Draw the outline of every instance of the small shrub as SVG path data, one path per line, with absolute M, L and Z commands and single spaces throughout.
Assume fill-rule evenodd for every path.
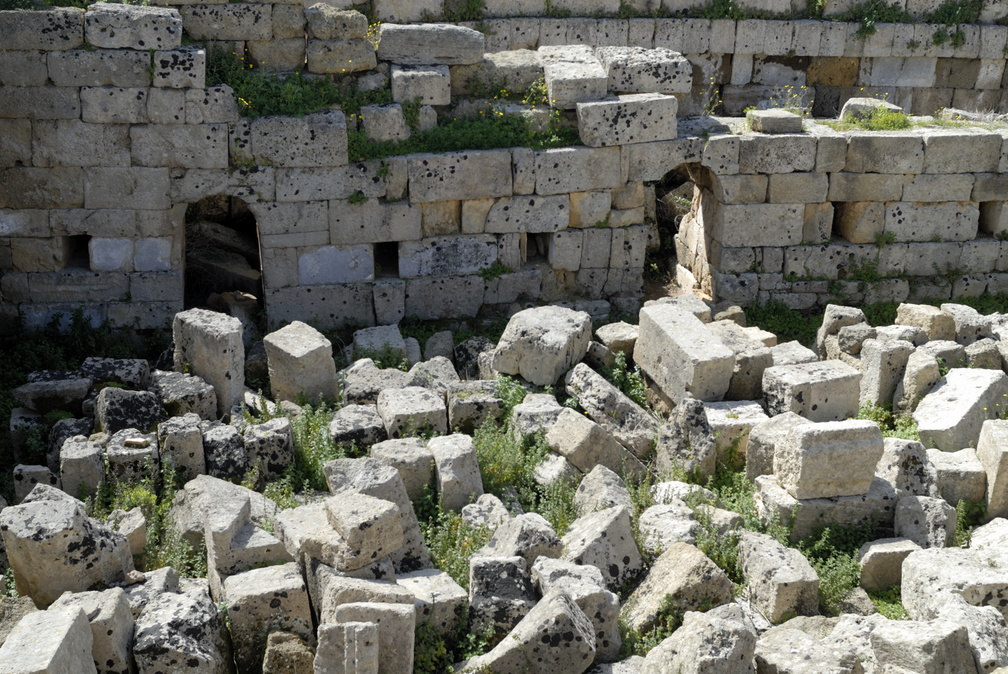
M 302 413 L 292 420 L 292 426 L 294 437 L 294 464 L 290 477 L 292 484 L 303 485 L 307 489 L 329 491 L 323 470 L 324 465 L 330 461 L 338 458 L 355 457 L 358 453 L 355 447 L 349 447 L 333 443 L 329 435 L 328 426 L 335 408 L 324 404 L 317 406 L 308 405 L 303 408 Z
M 891 620 L 908 620 L 909 618 L 902 604 L 901 597 L 901 590 L 900 586 L 895 586 L 886 590 L 868 590 L 867 592 L 878 612 L 885 617 Z
M 987 512 L 986 503 L 982 501 L 976 502 L 961 499 L 956 506 L 957 519 L 953 545 L 960 547 L 970 547 L 972 530 L 986 519 Z
M 499 260 L 495 260 L 490 266 L 480 271 L 479 274 L 484 281 L 489 281 L 498 278 L 504 274 L 513 273 L 512 269 L 506 265 L 502 264 Z
M 612 366 L 603 370 L 601 374 L 629 398 L 646 410 L 652 410 L 651 406 L 647 399 L 647 386 L 640 368 L 635 365 L 632 370 L 628 367 L 626 354 L 618 351 Z
M 468 589 L 469 577 L 469 560 L 475 552 L 489 541 L 491 534 L 490 529 L 473 527 L 463 522 L 461 515 L 456 512 L 445 512 L 438 506 L 434 518 L 421 522 L 421 529 L 432 560 L 437 568 L 447 573 L 462 587 Z
M 883 0 L 866 0 L 856 4 L 847 12 L 839 18 L 844 21 L 854 21 L 860 24 L 857 33 L 858 37 L 865 39 L 876 32 L 876 23 L 910 22 L 912 19 L 908 12 L 895 1 L 891 4 Z
M 744 308 L 748 325 L 756 325 L 777 335 L 780 343 L 792 340 L 796 340 L 809 348 L 814 344 L 816 333 L 822 321 L 822 314 L 808 314 L 792 309 L 778 300 L 772 300 L 763 305 L 752 305 Z
M 479 21 L 483 19 L 485 8 L 485 0 L 445 0 L 442 17 L 444 21 L 450 22 L 471 21 Z
M 860 581 L 860 568 L 857 555 L 862 544 L 877 539 L 875 521 L 870 521 L 860 526 L 848 525 L 828 525 L 812 536 L 800 542 L 797 547 L 806 557 L 819 576 L 820 582 L 820 611 L 828 615 L 834 615 L 838 613 L 840 603 Z
M 887 408 L 871 403 L 867 403 L 859 408 L 856 418 L 873 421 L 878 424 L 883 436 L 910 440 L 921 441 L 917 428 L 917 424 L 913 417 L 908 415 L 895 415 Z

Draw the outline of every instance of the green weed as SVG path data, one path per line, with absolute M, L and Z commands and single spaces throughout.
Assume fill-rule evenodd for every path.
M 792 309 L 778 300 L 772 300 L 763 305 L 753 305 L 744 308 L 748 325 L 756 325 L 777 335 L 780 343 L 792 340 L 796 340 L 808 347 L 814 345 L 816 333 L 822 321 L 822 313 L 810 314 Z
M 627 363 L 626 353 L 618 352 L 612 366 L 604 369 L 601 374 L 634 402 L 646 410 L 652 410 L 651 406 L 647 399 L 647 386 L 640 368 L 635 365 L 631 370 Z
M 886 590 L 867 590 L 869 596 L 879 613 L 890 620 L 908 620 L 909 617 L 902 604 L 901 597 L 901 589 L 898 585 Z
M 483 19 L 485 8 L 485 0 L 445 0 L 442 14 L 443 20 L 449 22 L 472 21 L 479 21 Z
M 840 603 L 860 581 L 860 568 L 857 555 L 862 544 L 877 539 L 876 524 L 873 520 L 861 525 L 828 525 L 812 536 L 800 542 L 797 547 L 806 557 L 819 576 L 820 582 L 820 611 L 827 615 L 837 615 Z
M 464 522 L 458 512 L 446 512 L 437 506 L 433 518 L 420 521 L 425 542 L 436 567 L 447 573 L 462 587 L 468 589 L 469 581 L 469 561 L 473 554 L 490 540 L 491 534 L 489 529 L 472 527 Z
M 909 415 L 895 415 L 887 408 L 873 403 L 869 403 L 860 407 L 856 418 L 873 421 L 877 423 L 884 437 L 889 437 L 920 441 L 919 434 L 916 421 Z
M 860 23 L 857 33 L 858 37 L 865 39 L 876 32 L 876 23 L 910 22 L 912 19 L 908 12 L 898 3 L 889 3 L 884 0 L 867 0 L 855 4 L 849 11 L 839 18 L 844 21 L 851 21 Z
M 953 544 L 958 547 L 970 547 L 972 530 L 978 525 L 985 521 L 987 513 L 986 503 L 982 501 L 976 502 L 961 500 L 956 505 L 957 518 Z
M 498 260 L 494 260 L 494 262 L 488 267 L 480 271 L 479 274 L 484 281 L 491 281 L 505 274 L 512 273 L 512 269 Z

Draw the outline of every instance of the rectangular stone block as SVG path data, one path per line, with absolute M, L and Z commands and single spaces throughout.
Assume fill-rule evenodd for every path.
M 874 201 L 878 202 L 897 201 L 902 198 L 903 186 L 906 181 L 905 175 L 887 174 L 864 174 L 847 172 L 831 173 L 828 195 L 828 201 Z
M 536 161 L 536 194 L 547 195 L 615 188 L 622 184 L 620 173 L 620 148 L 565 148 L 545 150 L 535 153 Z
M 60 51 L 80 47 L 84 40 L 85 13 L 83 9 L 74 7 L 55 7 L 42 11 L 9 11 L 4 13 L 0 19 L 0 42 L 5 50 L 53 50 Z
M 175 49 L 181 45 L 182 31 L 182 20 L 177 10 L 163 7 L 136 6 L 97 2 L 97 6 L 90 7 L 85 17 L 85 35 L 90 46 L 108 49 L 131 49 L 145 51 L 153 49 Z
M 148 88 L 146 115 L 152 124 L 186 124 L 186 97 L 189 90 L 162 88 Z M 194 116 L 190 123 L 201 123 L 198 117 Z M 235 99 L 234 106 L 237 117 L 237 100 Z
M 155 51 L 153 59 L 153 72 L 151 84 L 155 87 L 182 89 L 187 88 L 203 89 L 205 85 L 206 50 L 200 47 L 189 46 L 178 49 Z
M 627 164 L 627 181 L 658 181 L 673 167 L 683 163 L 697 162 L 703 154 L 705 144 L 703 138 L 687 137 L 674 140 L 634 144 L 620 149 Z
M 983 369 L 952 368 L 919 403 L 912 416 L 917 422 L 921 440 L 926 447 L 949 451 L 956 451 L 968 447 L 976 447 L 984 421 L 997 418 L 1008 397 L 1008 379 L 1003 372 Z
M 814 136 L 802 134 L 781 134 L 777 135 L 747 134 L 740 139 L 739 160 L 739 173 L 777 173 L 806 172 L 814 170 L 817 142 Z
M 923 202 L 956 201 L 970 201 L 974 190 L 974 175 L 964 173 L 962 174 L 923 174 L 915 176 L 905 184 L 902 201 Z M 984 201 L 973 197 L 972 201 Z
M 451 80 L 448 66 L 406 66 L 392 65 L 391 70 L 391 85 L 393 101 L 404 103 L 418 100 L 423 105 L 443 106 L 451 104 Z
M 198 4 L 188 5 L 182 17 L 185 32 L 196 40 L 269 40 L 273 38 L 272 21 L 272 5 L 255 3 L 230 3 L 228 4 Z
M 346 199 L 357 193 L 369 198 L 377 198 L 385 196 L 385 184 L 378 174 L 381 169 L 380 161 L 358 162 L 348 167 L 282 168 L 276 170 L 276 200 L 283 202 Z M 414 198 L 413 203 L 420 202 Z
M 84 171 L 80 168 L 58 168 L 15 167 L 0 170 L 0 181 L 4 186 L 4 190 L 0 191 L 0 208 L 25 209 L 77 208 L 84 205 Z
M 491 266 L 496 259 L 497 253 L 497 238 L 490 235 L 467 235 L 425 238 L 419 241 L 407 241 L 399 244 L 399 273 L 402 278 L 410 278 L 438 276 L 463 276 L 476 273 Z
M 560 109 L 573 109 L 578 102 L 597 100 L 606 96 L 608 84 L 608 74 L 596 57 L 591 47 L 584 45 L 540 46 L 539 54 L 543 64 L 543 70 L 551 106 Z
M 246 46 L 250 59 L 264 70 L 275 72 L 301 72 L 305 70 L 306 58 L 306 49 L 303 37 L 276 39 L 265 41 L 247 41 Z
M 648 376 L 652 378 L 666 396 L 676 402 L 688 395 L 701 400 L 720 400 L 728 390 L 735 362 L 734 354 L 692 314 L 670 304 L 655 304 L 641 309 L 639 334 L 634 351 L 634 360 Z
M 17 87 L 5 86 L 0 88 L 0 118 L 63 119 L 79 119 L 81 112 L 79 89 L 68 87 Z
M 128 127 L 124 125 L 89 124 L 74 120 L 39 120 L 34 122 L 34 164 L 41 167 L 52 166 L 129 166 L 129 150 Z
M 71 50 L 49 52 L 47 59 L 49 78 L 55 86 L 77 86 L 99 87 L 108 86 L 130 88 L 149 86 L 151 58 L 149 52 L 128 50 Z
M 921 173 L 924 165 L 924 143 L 920 133 L 909 131 L 891 131 L 889 132 L 868 132 L 852 134 L 848 139 L 847 158 L 844 170 L 855 173 L 881 173 L 885 174 L 914 173 Z
M 410 200 L 414 203 L 510 196 L 512 188 L 511 169 L 511 153 L 507 150 L 489 150 L 435 155 L 413 155 L 408 160 L 409 188 Z
M 571 219 L 571 205 L 569 197 L 565 195 L 544 196 L 504 197 L 496 201 L 487 213 L 484 229 L 489 233 L 497 233 L 501 234 L 515 232 L 540 233 L 551 233 L 566 228 Z
M 918 202 L 894 202 L 886 204 L 885 219 L 885 231 L 893 234 L 896 242 L 907 241 L 969 241 L 975 239 L 979 226 L 980 211 L 975 202 L 940 202 L 936 203 Z
M 32 303 L 55 303 L 63 301 L 68 297 L 75 297 L 82 301 L 98 302 L 119 301 L 127 298 L 129 284 L 128 275 L 124 273 L 95 273 L 85 269 L 75 269 L 67 271 L 62 271 L 33 274 L 29 276 L 29 286 Z
M 233 405 L 241 404 L 244 393 L 244 346 L 242 340 L 243 329 L 241 323 L 233 317 L 203 309 L 193 309 L 177 314 L 173 320 L 174 362 L 176 371 L 187 372 L 201 377 L 214 387 L 217 394 L 219 415 L 228 414 Z
M 10 672 L 77 672 L 89 674 L 97 671 L 92 656 L 93 638 L 87 615 L 79 605 L 43 611 L 32 611 L 15 624 L 0 649 L 0 660 Z
M 469 318 L 475 316 L 483 303 L 484 281 L 480 276 L 433 277 L 408 280 L 406 287 L 405 312 L 407 317 L 414 316 L 422 320 L 434 320 L 446 318 Z
M 883 437 L 875 421 L 850 420 L 800 425 L 790 431 L 783 442 L 777 445 L 774 452 L 774 475 L 781 487 L 795 499 L 826 498 L 863 495 L 868 492 L 875 475 L 875 467 L 883 452 Z
M 828 190 L 828 178 L 825 174 L 813 173 L 791 173 L 789 174 L 773 174 L 769 176 L 767 199 L 768 203 L 788 203 L 792 204 L 806 202 L 825 202 Z
M 602 65 L 607 71 L 609 76 L 608 89 L 610 93 L 642 93 L 687 94 L 691 92 L 692 78 L 692 65 L 679 52 L 663 49 L 647 49 L 639 47 L 600 46 L 596 53 Z
M 798 244 L 802 239 L 805 205 L 793 204 L 765 204 L 735 205 L 726 204 L 715 207 L 712 216 L 712 222 L 706 223 L 712 236 L 723 245 L 729 247 L 758 246 L 785 246 Z
M 45 85 L 48 79 L 47 56 L 49 52 L 39 51 L 19 51 L 9 50 L 0 48 L 0 85 L 24 87 Z M 59 54 L 64 52 L 53 52 Z
M 135 126 L 131 128 L 132 154 L 133 162 L 141 166 L 152 166 L 191 168 L 228 168 L 228 128 L 226 124 L 203 124 L 201 125 L 169 126 Z
M 82 118 L 84 122 L 99 124 L 139 124 L 148 122 L 148 88 L 83 87 L 81 91 Z
M 590 147 L 610 146 L 675 139 L 677 132 L 677 118 L 678 102 L 675 97 L 658 94 L 629 94 L 620 96 L 615 99 L 577 103 L 578 130 L 583 143 Z
M 776 366 L 764 370 L 763 389 L 769 416 L 791 411 L 815 422 L 838 421 L 855 416 L 857 412 L 862 374 L 855 368 L 841 361 L 831 360 L 818 362 Z
M 306 288 L 302 287 L 273 288 L 266 291 L 266 304 L 269 320 L 276 323 L 290 322 L 296 320 L 310 321 L 321 329 L 340 329 L 350 326 L 367 326 L 375 324 L 374 312 L 373 291 L 370 283 L 358 283 Z
M 305 116 L 301 118 L 273 117 L 263 117 L 251 121 L 249 140 L 252 158 L 256 163 L 285 167 L 343 166 L 347 164 L 347 132 L 345 116 L 339 110 Z
M 168 209 L 172 206 L 168 192 L 169 177 L 167 168 L 154 168 L 135 167 L 131 168 L 93 168 L 84 174 L 84 207 L 91 209 L 127 209 L 150 210 Z
M 977 443 L 976 454 L 986 474 L 986 489 L 987 511 L 990 518 L 1003 517 L 1008 514 L 1008 465 L 1008 422 L 998 419 L 990 419 L 983 423 Z

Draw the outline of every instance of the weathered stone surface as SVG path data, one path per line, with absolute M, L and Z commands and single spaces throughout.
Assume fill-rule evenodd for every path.
M 447 510 L 458 510 L 483 494 L 483 486 L 473 442 L 469 436 L 454 434 L 449 436 L 432 438 L 427 444 L 434 457 L 439 499 L 442 506 Z
M 745 457 L 747 479 L 754 480 L 761 475 L 773 475 L 773 460 L 777 446 L 783 442 L 793 428 L 807 423 L 806 419 L 793 412 L 785 412 L 772 417 L 768 420 L 755 425 L 749 433 Z
M 60 479 L 45 466 L 17 464 L 13 470 L 13 475 L 15 495 L 15 503 L 22 502 L 38 483 L 60 489 Z
M 267 481 L 279 479 L 286 470 L 294 461 L 294 453 L 293 430 L 290 420 L 284 417 L 280 417 L 258 424 L 247 424 L 242 432 L 244 449 L 250 466 L 257 469 L 261 478 Z
M 300 321 L 296 321 L 266 336 L 263 340 L 269 364 L 270 381 L 273 395 L 276 400 L 295 400 L 298 394 L 303 394 L 313 401 L 317 401 L 327 396 L 334 397 L 338 394 L 335 366 L 332 355 L 332 345 L 319 331 Z
M 659 430 L 656 448 L 656 467 L 661 472 L 682 470 L 703 477 L 713 476 L 717 458 L 715 440 L 702 402 L 692 398 L 686 398 L 676 407 L 669 419 Z
M 667 596 L 681 609 L 689 610 L 707 605 L 719 605 L 730 601 L 732 593 L 731 581 L 710 559 L 694 546 L 686 543 L 674 543 L 655 561 L 642 582 L 625 603 L 620 613 L 628 626 L 642 631 L 652 628 L 659 617 L 660 608 Z
M 291 674 L 312 669 L 316 650 L 308 644 L 305 639 L 293 633 L 277 631 L 269 634 L 267 638 L 265 654 L 262 665 L 264 674 Z
M 408 591 L 390 579 L 378 579 L 339 571 L 332 567 L 317 560 L 311 560 L 306 566 L 305 572 L 310 596 L 315 613 L 317 623 L 321 625 L 335 621 L 335 611 L 340 605 L 352 602 L 371 602 L 409 604 L 415 603 Z
M 88 619 L 81 607 L 69 606 L 51 611 L 35 611 L 24 616 L 13 629 L 0 647 L 0 662 L 4 662 L 4 668 L 11 672 L 79 672 L 83 674 L 97 672 L 92 657 L 92 635 L 88 625 Z
M 913 345 L 903 341 L 884 341 L 870 339 L 865 341 L 860 352 L 863 376 L 861 382 L 860 405 L 884 405 L 892 401 L 898 385 L 903 379 L 909 357 L 914 351 Z
M 196 671 L 222 673 L 230 671 L 232 659 L 229 639 L 225 622 L 217 607 L 205 593 L 198 596 L 165 592 L 150 600 L 137 618 L 134 642 L 134 651 L 139 672 L 169 671 L 181 661 Z
M 95 403 L 96 426 L 108 434 L 114 434 L 126 428 L 148 429 L 154 427 L 167 416 L 157 395 L 149 391 L 131 391 L 106 385 L 99 393 Z
M 4 50 L 64 50 L 77 48 L 84 42 L 84 32 L 85 12 L 78 8 L 64 7 L 53 7 L 44 12 L 24 12 L 17 14 L 9 14 L 5 16 L 4 35 Z
M 594 468 L 582 479 L 575 492 L 574 501 L 578 514 L 582 515 L 612 507 L 625 506 L 633 512 L 635 508 L 626 485 L 616 473 L 602 465 L 598 465 Z
M 921 443 L 897 438 L 885 438 L 883 453 L 875 469 L 875 474 L 893 485 L 898 492 L 924 496 L 938 496 L 937 485 L 937 474 L 929 459 L 929 455 Z
M 223 416 L 235 405 L 242 402 L 244 383 L 244 359 L 243 326 L 237 318 L 202 309 L 192 309 L 176 314 L 173 320 L 174 362 L 175 371 L 187 372 L 201 377 L 215 388 L 217 395 L 218 415 Z
M 667 49 L 649 49 L 634 46 L 624 47 L 612 46 L 603 46 L 596 50 L 597 57 L 608 73 L 608 90 L 612 93 L 620 94 L 629 93 L 642 93 L 681 94 L 690 92 L 692 81 L 692 67 L 687 59 L 677 52 Z
M 941 378 L 940 367 L 935 357 L 922 349 L 910 354 L 908 358 L 902 379 L 898 382 L 894 392 L 892 406 L 894 410 L 906 413 L 912 413 L 919 402 Z
M 465 590 L 446 573 L 435 569 L 426 569 L 398 576 L 396 583 L 413 595 L 417 621 L 431 626 L 442 635 L 447 635 L 456 630 L 460 612 L 468 605 L 468 596 Z
M 124 591 L 120 587 L 107 590 L 64 594 L 50 607 L 54 611 L 78 608 L 82 609 L 90 626 L 92 637 L 91 658 L 98 667 L 100 672 L 121 672 L 130 671 L 133 660 L 132 647 L 134 627 L 134 619 Z
M 605 96 L 608 84 L 608 73 L 595 56 L 591 48 L 585 45 L 566 45 L 564 46 L 541 46 L 538 52 L 542 61 L 545 80 L 551 105 L 555 108 L 569 110 L 575 108 L 578 102 L 596 100 Z
M 484 34 L 470 28 L 446 24 L 420 24 L 410 25 L 390 23 L 382 23 L 380 30 L 377 56 L 380 60 L 403 65 L 458 65 L 479 63 L 483 56 L 485 44 Z
M 735 362 L 732 376 L 726 398 L 733 400 L 752 400 L 760 397 L 762 392 L 762 379 L 764 370 L 775 364 L 770 348 L 752 336 L 747 328 L 741 327 L 731 321 L 722 320 L 708 324 L 709 328 L 734 354 Z
M 580 138 L 585 145 L 591 147 L 611 146 L 674 139 L 677 134 L 676 114 L 679 108 L 676 97 L 653 93 L 620 95 L 614 100 L 607 99 L 576 103 Z
M 622 184 L 621 175 L 617 165 L 619 150 L 615 148 L 596 148 L 575 147 L 550 149 L 534 152 L 535 170 L 535 193 L 541 195 L 556 195 L 574 192 L 586 192 L 596 190 L 617 188 Z
M 200 426 L 203 442 L 203 449 L 207 473 L 213 477 L 229 480 L 242 480 L 250 467 L 247 453 L 244 448 L 242 436 L 234 426 L 215 421 L 213 422 L 202 422 Z
M 182 28 L 182 20 L 177 10 L 168 8 L 127 6 L 108 3 L 98 3 L 98 7 L 91 7 L 85 16 L 85 33 L 88 44 L 94 47 L 109 49 L 174 49 L 181 46 Z
M 511 156 L 509 151 L 490 150 L 432 155 L 412 155 L 407 162 L 411 203 L 417 203 L 510 196 L 512 191 Z
M 892 538 L 873 541 L 863 544 L 858 553 L 859 562 L 861 569 L 860 587 L 870 590 L 884 590 L 900 584 L 902 562 L 909 554 L 922 548 L 916 543 L 906 538 Z
M 945 547 L 951 544 L 955 533 L 957 514 L 955 508 L 939 498 L 902 494 L 898 499 L 895 514 L 895 532 L 898 537 L 909 539 L 922 548 L 935 547 Z
M 447 412 L 443 397 L 425 388 L 417 386 L 410 386 L 400 389 L 385 389 L 379 393 L 377 403 L 378 413 L 384 421 L 387 434 L 391 438 L 417 434 L 428 428 L 439 434 L 447 433 Z
M 796 499 L 825 498 L 860 495 L 867 493 L 875 476 L 875 467 L 882 455 L 884 447 L 882 435 L 876 422 L 862 420 L 806 424 L 794 427 L 782 442 L 775 447 L 773 464 L 778 483 Z
M 545 674 L 560 674 L 568 672 L 584 672 L 595 658 L 597 648 L 593 625 L 570 596 L 563 593 L 555 593 L 543 598 L 515 627 L 507 638 L 489 652 L 470 661 L 469 666 L 485 666 L 497 672 L 519 672 L 531 662 L 536 663 L 536 670 Z
M 1008 422 L 991 418 L 983 423 L 976 447 L 976 456 L 983 466 L 987 478 L 986 487 L 987 509 L 988 515 L 992 517 L 1004 517 L 1008 512 L 1008 452 Z
M 839 361 L 824 361 L 771 367 L 764 371 L 763 386 L 768 412 L 772 416 L 789 411 L 797 413 L 810 420 L 823 422 L 846 419 L 856 415 L 862 374 L 851 366 Z
M 552 385 L 573 365 L 582 359 L 587 349 L 591 334 L 591 320 L 588 314 L 560 307 L 548 306 L 524 310 L 512 316 L 493 354 L 492 365 L 494 370 L 507 374 L 517 374 L 534 384 L 541 386 Z
M 842 672 L 852 674 L 864 671 L 856 654 L 846 644 L 836 643 L 830 638 L 816 639 L 817 633 L 810 634 L 800 629 L 792 627 L 793 622 L 801 626 L 799 617 L 769 630 L 761 635 L 755 650 L 755 662 L 760 671 L 764 669 L 786 672 L 819 671 Z
M 556 420 L 546 433 L 546 441 L 550 448 L 565 458 L 579 470 L 586 472 L 601 464 L 620 475 L 644 475 L 643 464 L 600 426 L 584 416 L 566 407 L 561 410 Z
M 735 604 L 727 604 L 702 613 L 690 611 L 685 614 L 682 626 L 655 648 L 648 653 L 641 671 L 651 674 L 674 671 L 684 673 L 717 672 L 725 674 L 747 674 L 753 671 L 753 661 L 757 644 L 755 624 L 741 607 Z
M 415 501 L 421 498 L 433 475 L 434 456 L 421 438 L 406 438 L 394 440 L 388 440 L 371 445 L 369 455 L 394 468 L 399 472 L 410 500 Z
M 376 674 L 379 670 L 379 631 L 376 623 L 369 621 L 347 621 L 343 622 L 332 622 L 320 625 L 318 632 L 318 645 L 314 662 L 314 671 L 320 674 L 342 674 L 351 672 L 363 674 Z
M 700 524 L 694 517 L 693 510 L 684 502 L 679 499 L 667 499 L 666 503 L 657 504 L 648 508 L 639 517 L 638 528 L 645 549 L 655 555 L 659 555 L 673 544 L 679 542 L 695 544 L 697 534 L 701 529 Z
M 608 590 L 616 591 L 638 575 L 643 568 L 643 562 L 634 539 L 631 524 L 631 510 L 623 505 L 579 517 L 571 525 L 570 529 L 563 539 L 563 559 L 578 564 L 589 564 L 601 570 Z
M 936 449 L 927 449 L 927 457 L 936 475 L 936 485 L 940 496 L 949 504 L 958 504 L 960 500 L 976 502 L 985 500 L 987 476 L 984 466 L 978 458 L 975 449 L 967 448 L 956 452 L 946 452 Z
M 653 446 L 658 427 L 657 420 L 635 403 L 603 377 L 583 363 L 578 363 L 565 377 L 567 393 L 577 398 L 580 406 L 589 416 L 638 457 L 642 457 L 649 453 Z
M 778 622 L 788 615 L 815 615 L 818 611 L 819 578 L 809 563 L 799 551 L 783 546 L 768 535 L 745 531 L 739 541 L 739 556 L 743 575 L 748 579 L 751 592 L 750 597 L 753 602 L 767 617 L 772 622 Z
M 728 390 L 735 361 L 734 354 L 692 314 L 669 304 L 657 304 L 641 309 L 639 335 L 634 348 L 634 362 L 652 379 L 667 397 L 676 402 L 689 395 L 700 400 L 720 400 Z
M 85 436 L 75 436 L 64 441 L 60 454 L 60 471 L 62 487 L 67 494 L 77 497 L 93 495 L 104 480 L 105 470 L 102 445 L 89 441 Z
M 111 584 L 122 581 L 133 565 L 126 538 L 88 518 L 80 501 L 52 487 L 38 485 L 20 505 L 7 507 L 0 511 L 0 532 L 19 592 L 31 596 L 36 605 L 46 608 L 65 591 L 84 591 L 96 583 Z
M 975 667 L 970 649 L 968 630 L 966 626 L 947 621 L 936 620 L 911 622 L 889 621 L 878 624 L 871 632 L 871 646 L 878 660 L 886 668 L 900 668 L 906 671 L 936 672 L 948 669 L 953 672 L 958 668 L 965 672 L 971 672 Z
M 953 368 L 919 403 L 912 417 L 917 421 L 921 440 L 926 446 L 949 451 L 957 451 L 963 448 L 976 446 L 984 422 L 997 416 L 998 404 L 1002 403 L 1008 393 L 1008 378 L 1000 371 Z
M 501 557 L 473 556 L 470 560 L 469 585 L 469 605 L 470 627 L 481 632 L 493 631 L 495 641 L 512 629 L 535 605 L 534 593 L 527 563 L 521 556 Z
M 926 332 L 929 340 L 956 340 L 956 330 L 955 321 L 952 315 L 936 307 L 928 305 L 911 304 L 901 303 L 897 309 L 896 324 L 918 327 Z

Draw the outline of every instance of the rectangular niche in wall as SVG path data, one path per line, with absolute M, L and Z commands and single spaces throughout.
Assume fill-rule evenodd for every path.
M 92 237 L 89 235 L 73 235 L 64 237 L 64 269 L 75 269 L 90 270 L 90 264 L 89 245 Z
M 376 278 L 399 278 L 399 267 L 398 242 L 381 242 L 374 245 L 374 265 Z

